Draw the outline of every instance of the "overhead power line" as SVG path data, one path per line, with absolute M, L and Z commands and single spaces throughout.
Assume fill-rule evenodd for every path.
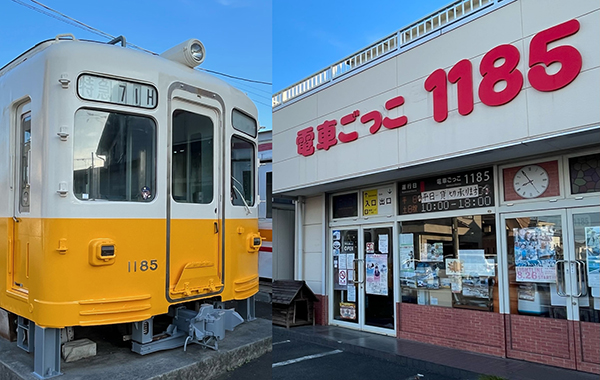
M 11 0 L 13 2 L 53 18 L 57 20 L 87 31 L 100 36 L 111 40 L 116 37 L 95 28 L 67 15 L 48 6 L 36 0 L 29 0 L 43 9 L 33 6 L 21 0 Z M 272 85 L 272 83 L 234 76 L 232 75 L 208 69 L 200 68 L 200 69 L 211 73 L 249 82 L 267 85 Z M 158 54 L 127 41 L 127 45 L 139 50 L 155 55 L 159 55 Z
M 268 82 L 261 81 L 244 78 L 231 75 L 211 70 L 203 68 L 198 68 L 201 70 L 212 73 L 228 77 L 230 78 L 242 80 L 250 82 L 262 84 L 267 85 L 272 85 L 272 83 Z

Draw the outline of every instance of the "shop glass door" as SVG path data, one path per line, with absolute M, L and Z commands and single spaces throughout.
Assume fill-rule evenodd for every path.
M 562 361 L 561 366 L 578 368 L 591 353 L 584 352 L 593 342 L 584 343 L 599 332 L 600 292 L 600 248 L 598 241 L 600 230 L 600 207 L 591 207 L 504 215 L 503 219 L 506 229 L 505 244 L 508 264 L 510 327 L 507 331 L 507 353 L 509 357 L 522 358 L 521 354 L 527 352 L 541 357 L 549 356 Z M 546 318 L 545 322 L 538 323 L 536 318 Z M 598 357 L 591 362 L 600 362 Z
M 335 229 L 331 231 L 333 299 L 333 324 L 393 335 L 395 329 L 394 304 L 393 267 L 393 241 L 392 226 L 377 226 L 375 227 L 359 227 L 348 229 Z

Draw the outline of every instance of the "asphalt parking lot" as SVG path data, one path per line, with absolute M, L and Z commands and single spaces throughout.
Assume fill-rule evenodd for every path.
M 404 367 L 398 364 L 374 357 L 347 352 L 341 350 L 302 341 L 282 335 L 278 328 L 273 329 L 272 380 L 296 380 L 319 379 L 342 380 L 359 380 L 385 378 L 404 380 L 460 380 L 456 378 L 423 372 L 412 368 Z

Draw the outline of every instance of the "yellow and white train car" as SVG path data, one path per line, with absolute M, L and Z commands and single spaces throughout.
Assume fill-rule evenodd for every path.
M 38 327 L 51 330 L 71 326 L 89 326 L 143 321 L 168 312 L 171 305 L 206 299 L 223 301 L 248 299 L 258 291 L 258 251 L 261 243 L 257 215 L 257 108 L 246 95 L 219 79 L 194 69 L 204 58 L 204 47 L 198 40 L 189 40 L 157 56 L 110 44 L 81 41 L 72 36 L 58 36 L 28 50 L 0 70 L 0 304 L 1 308 Z

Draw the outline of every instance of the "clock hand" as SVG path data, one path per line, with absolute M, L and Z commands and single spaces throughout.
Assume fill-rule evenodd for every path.
M 532 183 L 533 181 L 533 179 L 532 181 L 522 169 L 521 172 L 524 175 L 528 181 L 527 183 Z

